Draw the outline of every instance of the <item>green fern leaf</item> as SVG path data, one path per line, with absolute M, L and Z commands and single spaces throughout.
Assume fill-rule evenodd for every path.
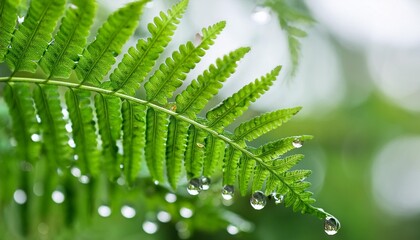
M 188 138 L 187 142 L 188 142 L 186 150 L 184 163 L 188 179 L 200 177 L 202 171 L 205 151 L 204 150 L 204 141 L 206 136 L 206 132 L 200 130 L 193 126 L 190 126 L 188 134 Z
M 265 182 L 270 173 L 266 168 L 261 165 L 257 165 L 257 166 L 255 170 L 252 187 L 252 192 L 254 192 L 262 189 Z
M 207 118 L 209 122 L 207 125 L 212 128 L 219 129 L 220 132 L 223 128 L 233 122 L 234 119 L 239 116 L 249 107 L 250 103 L 254 101 L 270 87 L 278 74 L 281 68 L 281 66 L 277 67 L 260 80 L 256 80 L 256 81 L 249 84 L 244 87 L 236 93 L 222 102 L 222 104 L 207 113 Z
M 14 34 L 8 54 L 6 56 L 6 62 L 11 70 L 15 72 L 18 71 L 22 71 L 35 72 L 38 62 L 42 56 L 44 51 L 47 47 L 52 37 L 51 33 L 53 30 L 64 9 L 65 0 L 32 0 L 30 6 L 29 11 L 23 22 L 19 27 Z
M 95 123 L 93 119 L 93 112 L 91 106 L 90 92 L 86 91 L 69 89 L 65 94 L 66 102 L 68 109 L 69 115 L 72 125 L 73 140 L 75 145 L 74 151 L 77 157 L 77 165 L 85 175 L 97 176 L 99 172 L 99 153 L 97 147 L 97 142 L 95 130 Z
M 18 148 L 18 154 L 26 161 L 33 163 L 39 156 L 40 147 L 39 143 L 32 140 L 33 136 L 37 136 L 40 137 L 39 132 L 38 125 L 36 121 L 36 115 L 33 103 L 32 95 L 27 84 L 6 84 L 4 91 L 4 96 L 7 104 L 8 104 L 10 113 L 13 121 L 14 122 L 13 127 L 14 136 L 16 140 Z M 38 141 L 40 139 L 34 139 Z
M 261 116 L 256 117 L 247 122 L 243 123 L 237 127 L 234 131 L 235 135 L 233 139 L 237 141 L 242 140 L 251 141 L 270 131 L 279 127 L 285 122 L 287 121 L 301 109 L 301 106 L 296 108 L 286 109 L 279 110 L 261 115 Z
M 213 136 L 214 135 L 208 135 L 205 141 L 205 156 L 203 168 L 203 176 L 209 177 L 213 175 L 216 169 L 220 166 L 221 166 L 220 161 L 220 159 L 223 159 L 225 148 L 226 143 L 222 140 Z
M 137 1 L 128 4 L 111 15 L 98 31 L 95 41 L 90 44 L 84 51 L 80 59 L 76 68 L 76 73 L 78 78 L 81 83 L 79 84 L 89 83 L 93 85 L 99 85 L 102 81 L 103 77 L 107 74 L 111 67 L 115 62 L 115 58 L 120 52 L 124 44 L 132 34 L 137 25 L 139 16 L 146 1 Z
M 162 11 L 160 14 L 160 18 L 156 17 L 153 24 L 152 22 L 147 26 L 151 35 L 147 40 L 140 39 L 137 43 L 136 48 L 130 48 L 127 55 L 126 53 L 123 59 L 110 77 L 111 83 L 112 81 L 114 91 L 118 91 L 121 90 L 129 95 L 135 95 L 135 90 L 139 88 L 139 84 L 143 81 L 145 77 L 151 70 L 159 56 L 163 51 L 170 41 L 178 23 L 184 12 L 188 3 L 188 0 L 183 0 L 171 9 L 165 15 Z
M 120 138 L 120 134 L 122 126 L 122 120 L 120 111 L 121 107 L 121 99 L 116 97 L 108 96 L 110 95 L 97 94 L 95 97 L 95 106 L 98 123 L 99 132 L 101 136 L 102 144 L 102 165 L 105 169 L 109 178 L 114 181 L 120 174 L 120 164 L 119 160 L 120 156 L 118 153 L 117 140 L 121 139 Z
M 195 118 L 195 114 L 202 110 L 209 100 L 218 93 L 218 90 L 222 87 L 222 83 L 234 72 L 238 61 L 247 53 L 249 52 L 250 48 L 240 48 L 225 56 L 221 59 L 216 59 L 216 66 L 210 65 L 209 69 L 204 71 L 202 75 L 198 76 L 197 80 L 193 80 L 191 83 L 181 94 L 177 95 L 176 100 L 177 112 L 188 116 L 193 119 Z
M 271 160 L 277 158 L 291 150 L 297 148 L 292 144 L 295 142 L 302 144 L 306 141 L 307 141 L 313 138 L 312 136 L 308 135 L 304 135 L 302 136 L 288 137 L 280 139 L 276 141 L 268 143 L 258 148 L 257 152 L 260 153 L 256 156 L 264 161 L 266 161 Z
M 4 57 L 6 54 L 8 50 L 9 46 L 11 42 L 13 31 L 14 31 L 18 16 L 17 13 L 17 7 L 18 1 L 14 0 L 1 0 L 0 3 L 0 62 L 4 62 Z
M 164 182 L 164 173 L 165 151 L 165 147 L 167 138 L 168 126 L 168 116 L 165 114 L 155 110 L 151 108 L 148 108 L 146 116 L 146 142 L 148 143 L 145 147 L 145 156 L 149 171 L 154 181 Z
M 37 112 L 40 118 L 41 123 L 40 124 L 41 132 L 47 159 L 51 163 L 55 162 L 57 166 L 63 168 L 70 166 L 70 156 L 71 150 L 68 144 L 69 139 L 65 130 L 65 122 L 63 117 L 60 99 L 58 92 L 58 88 L 54 86 L 43 86 L 37 85 L 34 91 L 34 98 L 36 105 Z
M 277 159 L 272 162 L 272 164 L 274 167 L 272 169 L 277 172 L 280 173 L 285 172 L 289 170 L 294 166 L 301 160 L 302 160 L 304 156 L 301 154 L 295 154 L 297 155 L 292 155 L 287 157 L 283 159 Z
M 256 162 L 255 160 L 251 159 L 246 156 L 242 156 L 240 160 L 240 168 L 239 166 L 240 172 L 238 176 L 239 176 L 239 182 L 238 180 L 239 186 L 239 190 L 241 195 L 244 196 L 248 193 L 248 186 L 255 168 Z
M 168 134 L 166 146 L 166 160 L 168 181 L 173 189 L 176 189 L 182 172 L 182 164 L 186 147 L 187 138 L 188 130 L 188 123 L 178 120 L 171 115 L 168 130 Z
M 223 162 L 224 163 L 223 168 L 224 169 L 223 176 L 223 185 L 234 185 L 236 181 L 237 172 L 238 172 L 239 161 L 242 155 L 242 152 L 233 148 L 233 147 L 229 146 L 226 150 L 225 155 Z
M 202 31 L 203 35 L 202 42 L 196 47 L 190 42 L 180 46 L 178 51 L 174 52 L 171 57 L 166 59 L 165 63 L 161 64 L 159 68 L 145 85 L 146 93 L 146 99 L 151 102 L 157 102 L 164 105 L 167 101 L 167 98 L 171 97 L 174 91 L 181 85 L 183 80 L 186 78 L 186 74 L 199 62 L 207 49 L 213 44 L 216 37 L 223 29 L 225 26 L 225 22 L 220 22 Z
M 146 125 L 145 120 L 145 110 L 146 110 L 144 105 L 138 105 L 124 100 L 122 108 L 123 118 L 123 149 L 124 153 L 123 158 L 123 167 L 126 181 L 131 185 L 133 184 L 140 170 L 141 162 L 144 157 L 145 135 L 144 133 Z
M 48 78 L 69 78 L 72 70 L 73 70 L 75 63 L 79 58 L 79 54 L 81 54 L 85 45 L 89 33 L 89 29 L 93 22 L 93 18 L 95 14 L 96 5 L 94 0 L 72 0 L 70 6 L 66 11 L 61 23 L 60 28 L 56 35 L 54 37 L 54 42 L 50 44 L 48 48 L 40 62 L 40 65 L 43 70 L 48 76 Z

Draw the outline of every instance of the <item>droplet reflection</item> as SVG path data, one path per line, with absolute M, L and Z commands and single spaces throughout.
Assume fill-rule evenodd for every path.
M 338 231 L 340 228 L 340 222 L 335 217 L 331 216 L 327 216 L 325 219 L 324 224 L 324 231 L 329 235 L 335 235 Z
M 257 210 L 260 210 L 264 208 L 266 204 L 266 196 L 261 191 L 257 191 L 255 192 L 254 192 L 250 200 L 250 203 L 253 208 Z

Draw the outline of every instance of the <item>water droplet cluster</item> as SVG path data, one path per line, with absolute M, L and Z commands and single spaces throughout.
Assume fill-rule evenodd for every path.
M 208 190 L 210 187 L 210 179 L 206 177 L 203 176 L 199 178 L 192 178 L 189 183 L 187 187 L 187 192 L 191 195 L 197 195 L 202 191 Z

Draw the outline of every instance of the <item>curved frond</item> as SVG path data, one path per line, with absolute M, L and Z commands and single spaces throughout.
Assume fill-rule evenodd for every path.
M 167 12 L 167 14 L 161 12 L 159 17 L 155 17 L 153 23 L 148 24 L 148 29 L 151 35 L 147 40 L 139 39 L 135 48 L 133 47 L 129 49 L 128 53 L 124 55 L 124 58 L 112 74 L 111 74 L 110 79 L 113 86 L 113 90 L 117 91 L 121 90 L 129 95 L 134 95 L 140 84 L 151 70 L 159 56 L 171 40 L 178 23 L 186 8 L 189 0 L 183 0 Z
M 175 90 L 182 85 L 182 81 L 186 79 L 186 74 L 199 62 L 204 55 L 206 50 L 214 43 L 214 40 L 217 36 L 225 27 L 225 22 L 221 22 L 202 30 L 203 37 L 201 43 L 195 48 L 192 41 L 180 46 L 178 51 L 173 52 L 172 57 L 167 58 L 165 61 L 154 74 L 145 85 L 146 93 L 146 99 L 151 102 L 157 102 L 161 104 L 167 103 L 167 98 L 170 98 Z
M 196 128 L 195 126 L 190 126 L 188 133 L 188 138 L 187 142 L 188 142 L 185 155 L 185 159 L 184 163 L 187 176 L 188 179 L 200 177 L 202 171 L 204 159 L 205 149 L 204 141 L 206 136 L 206 132 Z
M 1 0 L 0 3 L 0 62 L 3 62 L 6 54 L 9 48 L 10 43 L 12 38 L 13 31 L 15 30 L 16 23 L 18 18 L 16 5 L 17 7 L 18 1 L 14 0 Z
M 264 77 L 249 84 L 244 87 L 236 93 L 222 102 L 221 104 L 207 113 L 207 118 L 209 122 L 207 125 L 210 127 L 217 129 L 221 129 L 234 121 L 236 117 L 240 116 L 244 111 L 248 109 L 249 105 L 253 102 L 270 87 L 276 78 L 281 68 L 280 66 L 274 69 Z
M 70 6 L 66 11 L 64 16 L 61 22 L 59 30 L 54 37 L 54 41 L 50 44 L 40 62 L 40 65 L 45 74 L 47 74 L 49 78 L 66 78 L 70 77 L 71 72 L 75 66 L 75 62 L 78 61 L 80 55 L 85 47 L 87 38 L 89 34 L 89 29 L 93 22 L 93 18 L 95 14 L 96 5 L 94 0 L 72 0 Z
M 6 56 L 6 62 L 12 71 L 22 71 L 35 72 L 37 66 L 37 62 L 39 61 L 52 38 L 52 33 L 58 20 L 61 16 L 64 10 L 65 0 L 33 0 L 31 2 L 29 10 L 23 22 L 14 33 L 10 48 L 8 53 Z
M 225 155 L 223 161 L 223 170 L 224 168 L 223 175 L 223 185 L 235 185 L 239 167 L 239 161 L 242 155 L 242 152 L 230 146 L 228 146 L 226 150 Z
M 295 143 L 301 144 L 298 147 L 306 141 L 307 141 L 313 138 L 312 136 L 308 135 L 301 135 L 303 136 L 288 137 L 280 139 L 276 141 L 265 144 L 258 148 L 257 153 L 257 157 L 263 160 L 264 161 L 272 160 L 279 157 L 284 154 L 291 150 L 296 148 Z
M 98 31 L 94 42 L 91 43 L 84 51 L 76 67 L 76 73 L 81 84 L 87 83 L 97 85 L 101 83 L 103 78 L 108 72 L 116 61 L 115 58 L 120 52 L 124 44 L 132 34 L 138 22 L 139 16 L 146 1 L 137 1 L 128 4 L 111 15 Z
M 203 176 L 204 176 L 208 177 L 213 175 L 215 171 L 218 167 L 221 167 L 220 159 L 223 159 L 225 148 L 226 143 L 222 140 L 213 136 L 214 135 L 208 135 L 206 139 L 205 140 L 205 157 L 203 167 Z

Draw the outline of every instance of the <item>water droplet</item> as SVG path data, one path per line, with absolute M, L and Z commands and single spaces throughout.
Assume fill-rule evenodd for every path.
M 196 45 L 200 45 L 203 39 L 203 37 L 201 33 L 197 33 L 196 32 L 194 41 Z
M 200 179 L 196 178 L 192 178 L 194 179 L 191 179 L 187 187 L 187 192 L 191 195 L 198 195 L 200 193 L 201 189 L 201 183 Z
M 22 24 L 25 18 L 25 17 L 22 16 L 21 18 L 19 15 L 18 19 L 18 23 L 21 24 Z
M 121 186 L 123 186 L 125 183 L 125 179 L 123 177 L 119 177 L 117 180 L 117 184 Z
M 234 235 L 238 234 L 239 232 L 239 230 L 236 226 L 229 224 L 226 229 L 229 234 Z
M 177 198 L 178 197 L 174 194 L 172 193 L 168 193 L 165 195 L 165 199 L 168 203 L 172 203 L 176 202 Z
M 115 57 L 116 57 L 120 54 L 116 51 L 112 51 L 112 55 Z
M 156 233 L 158 229 L 158 225 L 154 222 L 149 221 L 145 221 L 142 225 L 143 230 L 148 234 L 152 234 Z
M 154 185 L 159 185 L 159 181 L 155 180 L 154 183 Z
M 272 196 L 275 202 L 275 204 L 280 204 L 282 203 L 284 199 L 284 195 L 283 195 L 276 193 L 272 193 Z
M 189 208 L 185 207 L 182 207 L 179 212 L 182 217 L 185 218 L 191 218 L 193 214 L 193 210 Z
M 259 24 L 264 24 L 268 23 L 271 19 L 271 13 L 270 8 L 263 6 L 256 6 L 251 16 L 253 20 Z
M 82 175 L 81 177 L 80 175 L 79 182 L 81 182 L 83 184 L 88 184 L 90 182 L 90 178 L 88 176 L 84 175 Z
M 69 113 L 67 109 L 66 108 L 62 108 L 61 113 L 62 111 L 63 117 L 63 119 L 68 119 L 69 117 Z
M 70 3 L 69 6 L 69 8 L 77 10 L 75 9 L 79 9 L 77 8 L 79 7 L 74 4 Z
M 222 190 L 222 195 L 223 199 L 227 200 L 231 200 L 233 198 L 234 194 L 234 186 L 230 185 L 225 185 Z
M 98 207 L 98 213 L 100 216 L 106 218 L 104 217 L 109 217 L 111 214 L 111 208 L 109 206 L 105 205 L 102 205 Z
M 71 133 L 72 131 L 72 124 L 71 123 L 67 123 L 66 125 L 65 123 L 65 128 L 68 133 Z
M 327 216 L 325 219 L 324 224 L 324 229 L 326 233 L 326 234 L 331 235 L 335 235 L 338 231 L 340 228 L 340 222 L 335 217 L 331 216 Z
M 266 204 L 266 197 L 263 192 L 259 191 L 255 191 L 257 192 L 254 192 L 250 200 L 250 203 L 253 208 L 257 210 L 260 210 L 264 208 Z
M 76 146 L 76 145 L 73 139 L 69 139 L 68 141 L 68 145 L 72 148 L 75 148 Z
M 121 211 L 122 216 L 128 219 L 130 219 L 134 217 L 135 217 L 136 214 L 136 210 L 132 207 L 127 205 L 123 205 L 125 206 L 122 206 Z
M 209 189 L 210 188 L 210 184 L 211 182 L 210 178 L 202 176 L 201 178 L 200 176 L 200 181 L 201 189 L 205 191 Z
M 293 147 L 297 148 L 301 148 L 303 144 L 300 140 L 301 139 L 295 139 L 292 143 Z
M 73 158 L 76 162 L 79 158 L 77 154 L 76 153 L 73 157 Z
M 204 144 L 200 143 L 196 143 L 197 147 L 202 148 L 206 147 L 205 146 Z
M 21 189 L 17 189 L 14 193 L 13 196 L 14 200 L 17 204 L 21 205 L 25 204 L 27 200 L 27 196 L 25 192 Z
M 65 198 L 65 197 L 64 193 L 58 190 L 55 190 L 52 194 L 51 196 L 53 201 L 58 204 L 60 204 L 64 202 Z
M 172 217 L 171 217 L 170 213 L 169 213 L 165 211 L 159 211 L 157 214 L 157 218 L 160 222 L 165 223 L 169 222 L 170 221 Z
M 36 119 L 37 123 L 41 123 L 41 119 L 39 115 L 36 115 Z

